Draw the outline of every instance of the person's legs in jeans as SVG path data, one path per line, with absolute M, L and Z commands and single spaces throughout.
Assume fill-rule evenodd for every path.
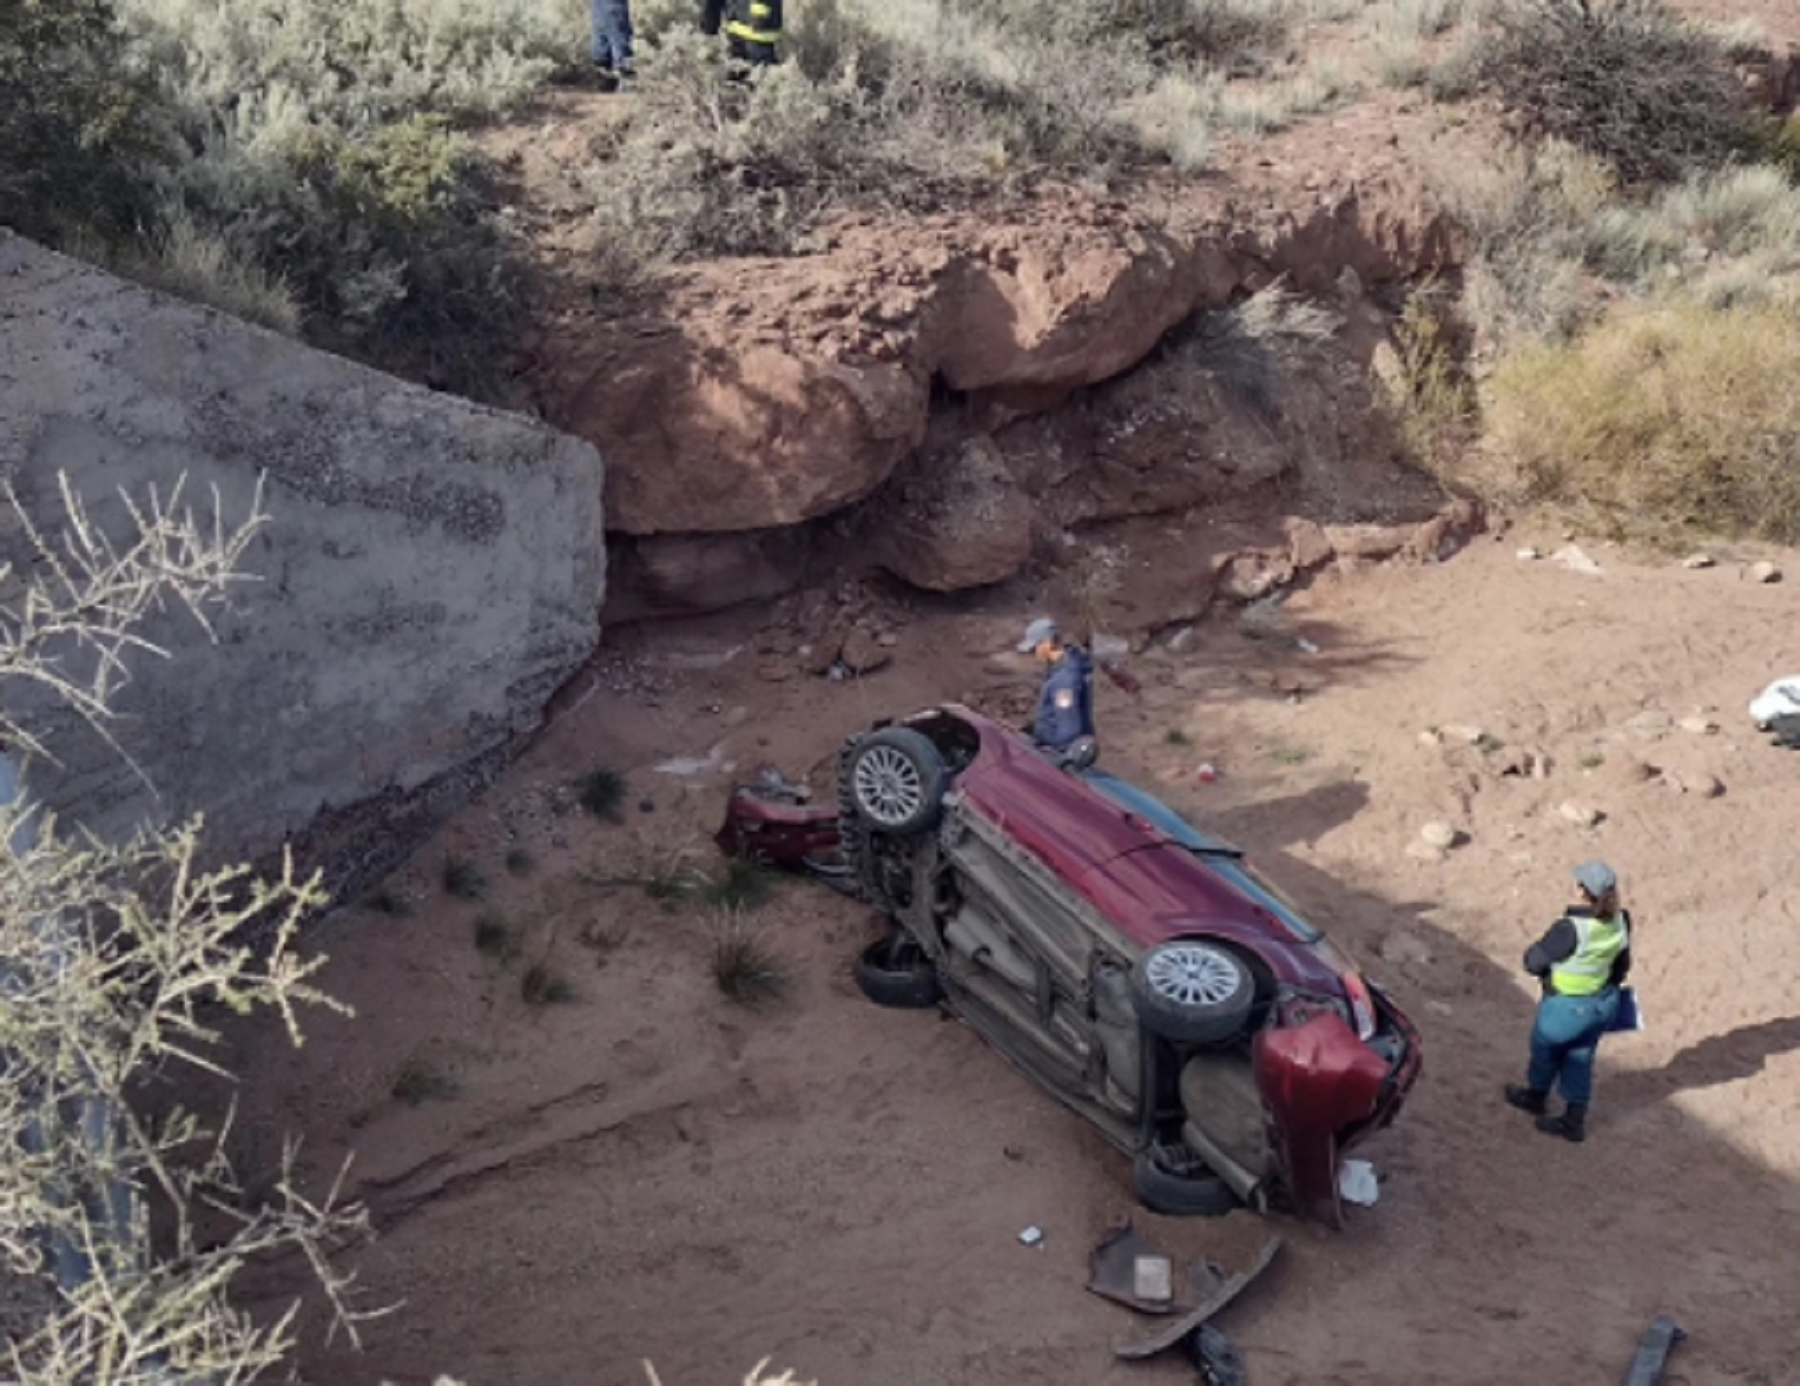
M 1598 1043 L 1618 1006 L 1618 992 L 1610 989 L 1597 995 L 1582 997 L 1547 996 L 1540 1004 L 1531 1039 L 1531 1057 L 1527 1085 L 1539 1094 L 1547 1091 L 1554 1080 L 1565 1101 L 1567 1110 L 1559 1117 L 1539 1116 L 1539 1129 L 1578 1141 L 1584 1138 L 1585 1115 L 1592 1096 L 1594 1067 Z
M 595 65 L 604 70 L 615 70 L 626 75 L 631 72 L 633 34 L 628 0 L 589 0 L 593 35 L 591 55 Z
M 715 35 L 719 33 L 725 8 L 725 0 L 700 0 L 700 27 L 702 34 Z

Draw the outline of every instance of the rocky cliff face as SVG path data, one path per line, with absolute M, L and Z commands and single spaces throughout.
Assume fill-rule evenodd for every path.
M 392 863 L 427 828 L 498 770 L 516 739 L 536 725 L 547 698 L 597 644 L 605 567 L 600 460 L 594 448 L 528 420 L 415 387 L 206 310 L 173 301 L 0 232 L 0 469 L 40 528 L 61 524 L 57 477 L 64 472 L 103 526 L 125 524 L 120 490 L 139 496 L 185 478 L 185 499 L 201 515 L 217 504 L 228 521 L 247 514 L 259 476 L 271 520 L 245 563 L 258 580 L 240 587 L 212 642 L 183 614 L 159 616 L 146 633 L 172 657 L 135 659 L 114 734 L 144 774 L 66 717 L 51 732 L 61 764 L 33 767 L 33 792 L 100 833 L 121 834 L 140 821 L 206 814 L 209 847 L 222 856 L 257 858 L 296 838 L 341 894 Z M 21 556 L 17 524 L 0 530 L 9 558 Z M 10 709 L 31 711 L 28 690 L 6 689 Z
M 878 557 L 913 584 L 945 591 L 999 580 L 1023 563 L 1035 529 L 1186 506 L 1280 472 L 1267 421 L 1183 364 L 1144 364 L 1179 324 L 1280 279 L 1301 294 L 1326 295 L 1349 312 L 1346 352 L 1354 356 L 1364 289 L 1457 264 L 1461 250 L 1452 224 L 1405 189 L 1344 187 L 1314 192 L 1299 209 L 1133 205 L 1061 193 L 1025 207 L 1005 225 L 952 214 L 907 223 L 845 223 L 826 252 L 800 259 L 701 264 L 676 275 L 653 307 L 616 319 L 570 315 L 546 327 L 529 349 L 528 383 L 544 417 L 626 460 L 613 473 L 608 519 L 624 552 L 614 611 L 622 617 L 705 609 L 781 590 L 802 579 L 807 532 L 909 473 L 910 501 Z M 1112 436 L 1058 439 L 1061 413 L 1031 436 L 1010 425 L 1059 410 L 1079 392 L 1106 382 L 1111 393 L 1080 427 Z M 1307 406 L 1329 415 L 1347 401 L 1339 390 Z M 1140 425 L 1129 439 L 1115 427 L 1129 413 Z M 1138 384 L 1121 394 L 1120 375 L 1136 367 Z

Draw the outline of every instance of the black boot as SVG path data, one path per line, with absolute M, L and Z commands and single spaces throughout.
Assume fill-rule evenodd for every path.
M 1547 1090 L 1534 1089 L 1526 1086 L 1508 1084 L 1505 1089 L 1505 1099 L 1509 1105 L 1533 1115 L 1542 1116 L 1546 1110 Z
M 1572 1142 L 1579 1143 L 1585 1140 L 1585 1127 L 1586 1105 L 1569 1103 L 1560 1116 L 1541 1115 L 1536 1121 L 1537 1129 L 1547 1134 L 1560 1136 Z

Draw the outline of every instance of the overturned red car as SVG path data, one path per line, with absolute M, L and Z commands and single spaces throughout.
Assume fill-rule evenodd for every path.
M 817 874 L 890 914 L 898 928 L 859 958 L 855 974 L 864 993 L 880 1004 L 925 1008 L 947 1003 L 993 1045 L 1134 1156 L 1135 1189 L 1144 1205 L 1167 1214 L 1220 1214 L 1243 1204 L 1341 1223 L 1340 1157 L 1394 1119 L 1421 1070 L 1420 1036 L 1402 1012 L 1231 845 L 1196 829 L 1154 798 L 1094 766 L 1093 742 L 1054 761 L 1017 733 L 966 708 L 945 704 L 851 736 L 839 754 L 837 804 L 815 805 L 780 780 L 735 789 L 718 840 L 726 852 Z

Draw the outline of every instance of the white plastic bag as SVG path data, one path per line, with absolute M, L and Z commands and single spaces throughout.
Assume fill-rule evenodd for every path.
M 1360 1206 L 1373 1206 L 1379 1197 L 1379 1184 L 1372 1164 L 1364 1160 L 1346 1159 L 1340 1166 L 1338 1178 L 1339 1193 L 1344 1200 Z
M 1758 727 L 1766 730 L 1778 716 L 1800 715 L 1800 674 L 1773 681 L 1749 705 L 1750 715 Z

